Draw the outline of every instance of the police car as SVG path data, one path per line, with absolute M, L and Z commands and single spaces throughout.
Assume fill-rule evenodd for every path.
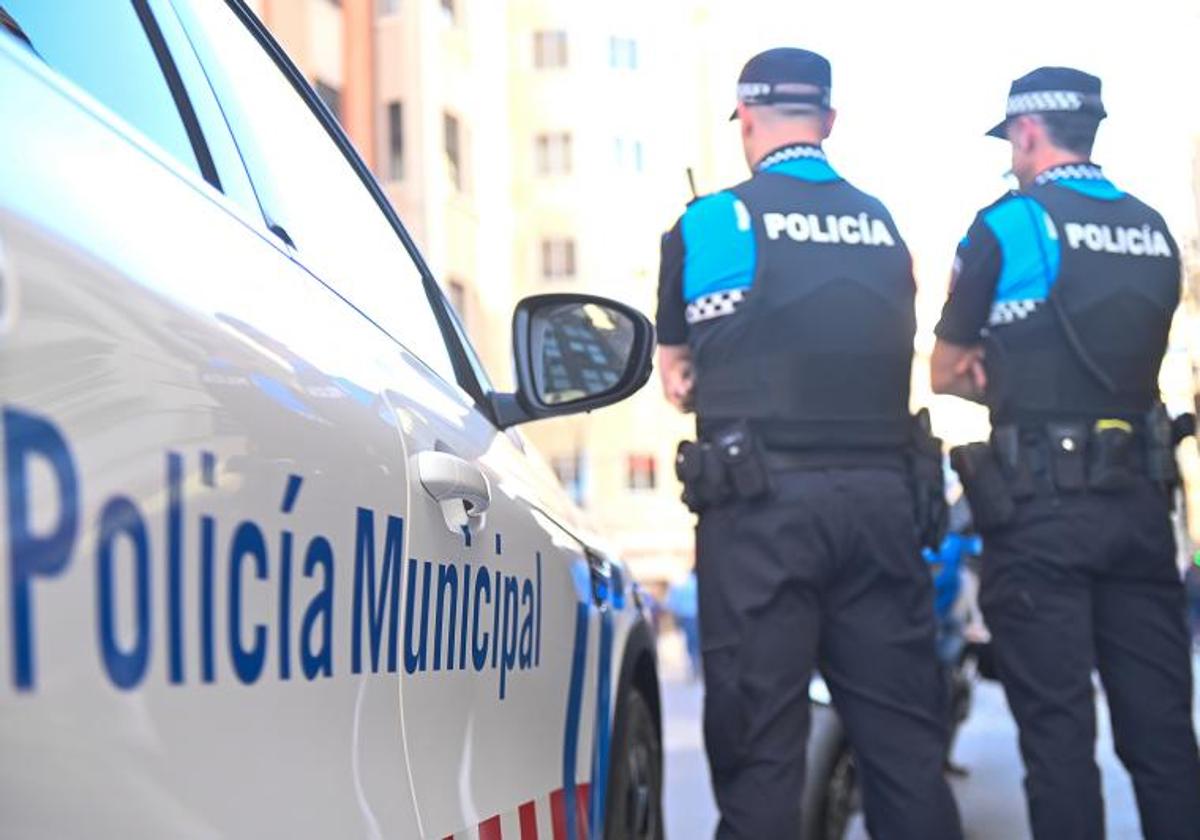
M 260 24 L 237 0 L 0 0 L 0 808 L 0 837 L 517 838 L 661 837 L 659 705 L 653 639 L 636 589 L 512 428 L 524 421 L 597 408 L 634 392 L 648 378 L 653 332 L 646 318 L 621 304 L 577 294 L 526 298 L 513 316 L 518 392 L 493 389 L 412 240 L 334 121 Z

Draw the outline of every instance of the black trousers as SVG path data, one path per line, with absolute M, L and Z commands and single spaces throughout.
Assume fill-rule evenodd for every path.
M 1099 772 L 1093 755 L 1096 730 L 1093 670 L 1098 668 L 1109 708 L 1117 753 L 1132 776 L 1144 835 L 1148 838 L 1200 838 L 1200 764 L 1192 720 L 1192 679 L 1184 591 L 1176 565 L 1175 545 L 1165 493 L 1143 479 L 1132 491 L 1115 494 L 1041 494 L 1019 504 L 1015 520 L 985 537 L 980 602 L 993 637 L 998 671 L 1020 731 L 1020 745 L 1027 772 L 1025 783 L 1033 835 L 1040 840 L 1097 840 L 1104 837 L 1104 813 Z
M 931 577 L 914 537 L 913 503 L 904 473 L 866 469 L 776 472 L 772 497 L 763 504 L 738 502 L 702 513 L 697 532 L 697 564 L 706 694 L 704 728 L 713 786 L 721 815 L 718 840 L 793 840 L 799 836 L 801 795 L 809 717 L 808 685 L 815 665 L 819 665 L 858 757 L 868 827 L 874 839 L 949 840 L 961 837 L 957 809 L 942 772 L 946 744 L 945 699 L 935 652 L 935 627 Z

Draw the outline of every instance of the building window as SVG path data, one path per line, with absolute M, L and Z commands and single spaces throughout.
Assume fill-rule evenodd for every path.
M 462 191 L 464 182 L 462 160 L 462 146 L 461 127 L 458 118 L 448 113 L 444 113 L 444 148 L 448 172 L 451 181 L 457 190 Z
M 534 66 L 540 69 L 553 68 L 561 68 L 567 66 L 567 47 L 566 32 L 557 30 L 543 30 L 534 33 Z
M 445 20 L 452 25 L 457 25 L 458 21 L 458 5 L 457 0 L 440 0 L 440 7 Z
M 567 174 L 571 169 L 571 135 L 565 132 L 542 133 L 535 138 L 535 168 L 538 175 Z
M 402 102 L 390 102 L 387 106 L 388 154 L 388 176 L 390 180 L 397 181 L 404 178 L 404 154 L 403 113 Z
M 637 40 L 630 38 L 612 36 L 609 40 L 609 51 L 610 67 L 617 69 L 636 70 L 638 66 L 638 59 Z
M 570 454 L 551 457 L 551 466 L 559 481 L 570 497 L 575 503 L 582 506 L 586 503 L 586 472 L 583 452 L 577 450 Z
M 552 239 L 543 239 L 541 243 L 541 263 L 542 279 L 548 281 L 566 279 L 572 279 L 575 275 L 575 241 L 568 238 L 554 238 Z
M 614 140 L 614 163 L 619 170 L 629 170 L 640 174 L 643 170 L 643 143 L 639 140 L 628 140 L 617 136 Z
M 319 97 L 337 120 L 341 121 L 342 114 L 341 107 L 341 94 L 340 89 L 321 80 L 317 79 L 314 86 Z
M 636 491 L 652 490 L 656 489 L 656 459 L 654 455 L 641 453 L 627 455 L 627 488 Z

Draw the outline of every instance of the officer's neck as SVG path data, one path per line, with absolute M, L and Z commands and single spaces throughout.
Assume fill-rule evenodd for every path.
M 1060 166 L 1089 163 L 1088 156 L 1049 146 L 1036 152 L 1027 166 L 1018 173 L 1018 180 L 1022 189 L 1031 186 L 1042 173 Z
M 824 138 L 816 131 L 793 130 L 786 132 L 777 132 L 757 138 L 752 146 L 747 149 L 747 160 L 752 171 L 756 171 L 764 159 L 783 148 L 799 145 L 804 145 L 820 147 Z

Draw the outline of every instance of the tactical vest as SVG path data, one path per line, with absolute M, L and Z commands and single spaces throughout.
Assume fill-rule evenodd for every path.
M 1159 213 L 1129 195 L 1113 200 L 1099 200 L 1049 182 L 1024 191 L 1046 210 L 1054 226 L 1061 256 L 1058 273 L 1047 302 L 1023 319 L 991 330 L 987 342 L 988 401 L 994 425 L 1008 423 L 1031 425 L 1051 420 L 1117 418 L 1135 421 L 1145 416 L 1158 396 L 1158 374 L 1167 344 L 1172 315 L 1179 301 L 1181 274 L 1179 251 Z
M 702 432 L 729 420 L 748 419 L 770 448 L 837 450 L 904 446 L 909 438 L 909 396 L 915 322 L 911 257 L 889 214 L 879 202 L 840 180 L 815 183 L 772 172 L 762 172 L 731 190 L 749 211 L 757 255 L 753 284 L 734 314 L 694 326 L 689 337 L 695 371 L 695 404 Z

